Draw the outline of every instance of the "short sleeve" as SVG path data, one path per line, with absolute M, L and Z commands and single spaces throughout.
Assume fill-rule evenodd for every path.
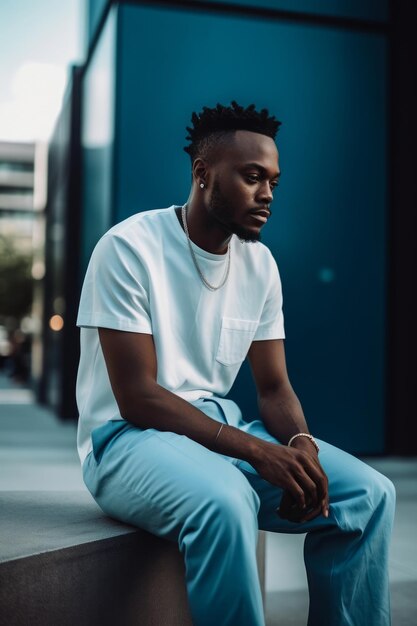
M 81 295 L 77 321 L 77 326 L 94 328 L 102 327 L 133 332 L 152 334 L 152 328 L 149 303 L 149 284 L 148 277 L 138 251 L 134 250 L 124 239 L 111 233 L 106 233 L 97 244 L 93 252 L 86 274 Z
M 258 326 L 253 341 L 259 340 L 278 339 L 285 338 L 283 308 L 282 310 L 283 302 L 282 289 L 280 277 L 277 265 L 271 253 L 269 253 L 269 269 L 268 273 L 269 281 L 268 295 L 267 295 Z

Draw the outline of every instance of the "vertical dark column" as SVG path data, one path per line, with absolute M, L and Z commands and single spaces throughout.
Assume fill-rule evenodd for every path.
M 81 68 L 73 67 L 62 109 L 49 145 L 48 174 L 48 189 L 45 257 L 46 261 L 43 331 L 43 372 L 37 391 L 38 400 L 54 408 L 61 417 L 75 419 L 77 415 L 75 399 L 75 381 L 79 356 L 79 331 L 75 324 L 80 290 L 79 279 L 80 257 L 81 160 L 80 142 L 80 112 Z M 64 320 L 63 328 L 55 333 L 49 326 L 50 318 L 58 313 Z
M 391 167 L 390 185 L 391 191 L 391 212 L 389 228 L 390 237 L 389 244 L 390 259 L 389 276 L 390 281 L 388 306 L 389 318 L 387 389 L 387 452 L 395 454 L 417 454 L 417 300 L 416 296 L 417 286 L 417 170 L 416 166 L 417 134 L 417 39 L 416 35 L 417 21 L 417 5 L 409 0 L 392 0 L 391 5 Z
M 81 95 L 81 68 L 73 67 L 72 82 L 73 87 L 72 98 L 69 145 L 69 177 L 65 231 L 65 244 L 66 260 L 64 274 L 66 311 L 65 312 L 65 331 L 63 335 L 63 351 L 61 365 L 61 390 L 59 412 L 60 416 L 67 419 L 76 419 L 78 413 L 75 398 L 75 387 L 79 356 L 79 330 L 76 326 L 80 289 L 79 279 L 80 267 L 81 192 L 82 179 L 80 133 Z

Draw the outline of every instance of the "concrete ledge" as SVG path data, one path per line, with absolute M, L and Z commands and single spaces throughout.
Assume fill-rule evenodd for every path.
M 125 626 L 141 625 L 158 626 L 191 626 L 184 580 L 184 566 L 176 545 L 158 539 L 147 533 L 138 532 L 6 562 L 0 565 L 0 622 L 2 626 L 94 626 L 99 624 Z
M 87 492 L 0 492 L 0 535 L 2 539 L 0 554 L 0 626 L 86 626 L 105 625 L 130 626 L 192 626 L 186 593 L 183 560 L 176 544 L 156 537 L 146 532 L 120 523 L 105 516 Z M 261 583 L 264 590 L 265 554 L 265 534 L 260 532 L 258 547 L 258 563 Z
M 104 515 L 87 490 L 79 491 L 0 491 L 0 534 L 2 541 L 0 552 L 0 562 L 31 556 L 45 552 L 74 546 L 84 543 L 136 532 L 137 528 L 123 524 Z

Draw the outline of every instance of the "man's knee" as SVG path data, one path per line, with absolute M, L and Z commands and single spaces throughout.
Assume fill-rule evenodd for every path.
M 373 501 L 376 506 L 380 501 L 385 501 L 389 504 L 395 503 L 395 487 L 391 480 L 372 467 L 365 463 L 362 463 L 363 470 L 361 482 L 369 498 Z
M 363 461 L 353 458 L 347 465 L 346 471 L 338 476 L 338 480 L 333 488 L 330 500 L 331 508 L 334 512 L 339 526 L 343 529 L 349 531 L 363 531 L 371 521 L 381 523 L 388 528 L 392 526 L 395 509 L 395 488 L 391 480 Z
M 393 483 L 389 478 L 382 474 L 377 472 L 378 487 L 378 491 L 379 499 L 384 501 L 387 508 L 390 510 L 394 511 L 395 507 L 396 497 L 396 491 L 395 487 Z
M 396 494 L 395 487 L 391 480 L 376 470 L 369 466 L 364 464 L 367 468 L 364 478 L 363 486 L 365 490 L 366 500 L 369 506 L 370 511 L 372 518 L 377 511 L 385 521 L 390 522 L 393 520 L 395 509 Z

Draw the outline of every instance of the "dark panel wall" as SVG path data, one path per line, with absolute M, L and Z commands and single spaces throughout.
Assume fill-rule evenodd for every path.
M 392 163 L 390 175 L 391 204 L 392 208 L 389 225 L 390 275 L 390 297 L 388 302 L 389 324 L 388 360 L 389 366 L 387 373 L 388 414 L 387 451 L 396 454 L 417 454 L 417 300 L 415 296 L 417 281 L 417 181 L 416 173 L 417 112 L 417 40 L 416 36 L 417 14 L 417 3 L 396 0 L 391 3 L 391 145 Z

